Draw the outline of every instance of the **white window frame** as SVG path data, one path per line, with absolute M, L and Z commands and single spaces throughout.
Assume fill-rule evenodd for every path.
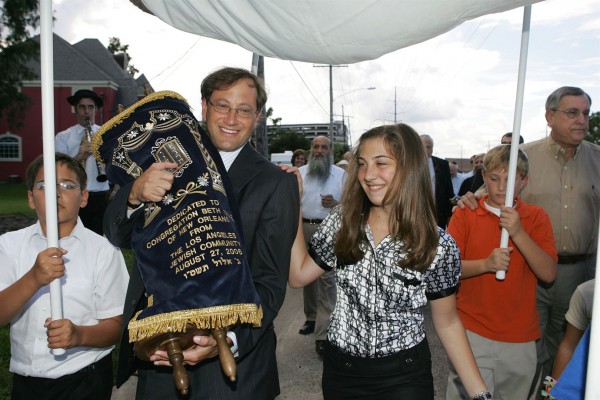
M 23 157 L 22 146 L 22 137 L 8 132 L 5 133 L 0 135 L 0 146 L 4 145 L 4 139 L 11 138 L 16 139 L 17 151 L 17 157 L 10 158 L 2 157 L 2 153 L 0 151 L 0 162 L 18 162 L 22 161 Z M 8 144 L 16 144 L 11 141 L 9 141 Z

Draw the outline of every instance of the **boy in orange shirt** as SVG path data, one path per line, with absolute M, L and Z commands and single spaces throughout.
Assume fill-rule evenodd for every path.
M 540 207 L 523 202 L 518 195 L 527 182 L 528 162 L 526 155 L 519 149 L 515 182 L 508 183 L 508 169 L 510 154 L 510 145 L 501 145 L 490 150 L 484 157 L 483 176 L 488 192 L 479 202 L 479 207 L 474 210 L 466 209 L 457 209 L 451 219 L 448 229 L 460 249 L 462 264 L 461 286 L 457 296 L 457 308 L 465 329 L 479 369 L 488 389 L 496 400 L 527 398 L 537 361 L 535 340 L 541 336 L 536 305 L 536 286 L 538 280 L 550 283 L 556 278 L 557 270 L 556 262 L 557 256 L 551 224 L 547 213 Z M 465 394 L 456 372 L 450 367 L 446 399 L 463 399 Z M 504 207 L 508 184 L 514 185 L 514 207 Z M 510 238 L 507 248 L 499 248 L 502 227 L 507 229 Z M 506 280 L 499 281 L 495 277 L 495 272 L 506 271 Z

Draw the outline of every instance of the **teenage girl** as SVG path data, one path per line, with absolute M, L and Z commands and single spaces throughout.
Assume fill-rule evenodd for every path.
M 307 248 L 300 228 L 293 248 L 289 282 L 292 287 L 302 287 L 317 279 L 324 271 L 335 270 L 337 300 L 328 331 L 328 342 L 325 349 L 322 387 L 324 399 L 434 399 L 430 352 L 425 334 L 422 309 L 430 301 L 434 326 L 451 361 L 472 399 L 487 399 L 491 398 L 479 373 L 462 324 L 457 314 L 455 300 L 461 269 L 459 252 L 453 238 L 437 226 L 429 172 L 423 145 L 418 134 L 409 125 L 399 124 L 374 128 L 362 135 L 347 170 L 348 177 L 341 202 L 320 225 Z

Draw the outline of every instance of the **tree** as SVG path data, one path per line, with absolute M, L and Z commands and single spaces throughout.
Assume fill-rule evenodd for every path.
M 600 112 L 595 112 L 590 115 L 589 124 L 589 134 L 585 138 L 585 140 L 589 141 L 598 145 L 600 145 Z
M 27 66 L 27 62 L 32 59 L 39 59 L 39 43 L 31 39 L 30 35 L 39 25 L 38 0 L 4 0 L 0 9 L 0 72 L 0 118 L 6 117 L 10 129 L 22 127 L 26 110 L 29 106 L 30 99 L 22 92 L 22 81 L 34 79 L 35 75 Z
M 351 148 L 346 144 L 342 144 L 336 143 L 334 145 L 333 151 L 334 149 L 333 156 L 333 160 L 334 162 L 339 161 L 343 159 L 343 155 Z
M 127 58 L 128 62 L 128 72 L 133 76 L 140 71 L 131 63 L 132 58 L 127 51 L 129 46 L 125 44 L 121 44 L 120 39 L 116 37 L 110 37 L 109 40 L 109 44 L 107 49 L 114 55 L 123 54 Z
M 271 120 L 273 131 L 269 138 L 269 154 L 285 152 L 287 149 L 293 151 L 297 149 L 310 150 L 311 144 L 311 140 L 308 139 L 302 134 L 289 129 L 278 127 L 282 120 L 281 116 L 276 118 L 272 117 L 273 113 L 273 109 L 269 107 L 266 112 L 267 118 Z M 336 143 L 334 145 L 332 156 L 332 161 L 338 161 L 343 158 L 343 154 L 349 150 L 349 145 Z
M 309 150 L 311 144 L 310 140 L 306 138 L 302 135 L 289 129 L 280 128 L 272 134 L 269 143 L 269 154 L 276 153 L 282 153 L 288 150 L 293 151 L 297 149 Z
M 273 133 L 269 135 L 268 148 L 269 154 L 278 153 L 282 153 L 288 150 L 293 151 L 297 149 L 302 149 L 307 150 L 310 148 L 311 142 L 302 135 L 289 129 L 283 128 L 278 126 L 282 119 L 281 117 L 273 118 L 273 108 L 269 107 L 266 112 L 266 118 L 270 119 L 273 127 L 275 127 Z

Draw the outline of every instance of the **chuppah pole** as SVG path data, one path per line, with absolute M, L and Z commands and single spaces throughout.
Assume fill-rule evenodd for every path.
M 46 235 L 48 247 L 58 247 L 57 196 L 54 133 L 54 86 L 53 63 L 52 0 L 40 0 L 40 49 L 41 73 L 42 113 L 44 170 L 46 217 Z M 49 284 L 51 304 L 51 316 L 53 320 L 63 319 L 61 283 L 60 279 L 56 279 Z M 52 353 L 57 356 L 65 353 L 65 349 L 53 349 Z

